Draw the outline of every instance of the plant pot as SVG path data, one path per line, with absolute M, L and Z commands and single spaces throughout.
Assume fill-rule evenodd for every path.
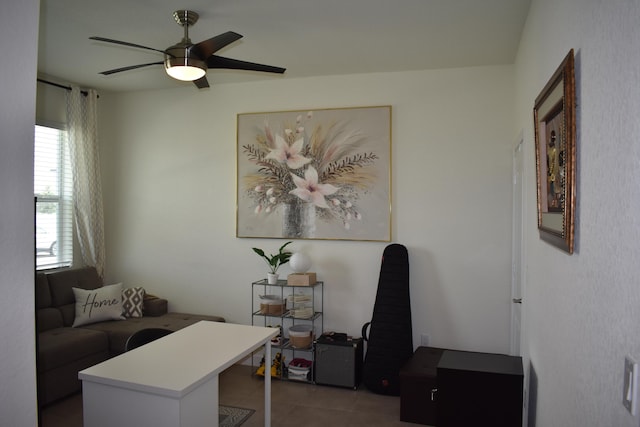
M 273 285 L 277 284 L 279 275 L 278 273 L 267 273 L 267 283 L 271 285 Z

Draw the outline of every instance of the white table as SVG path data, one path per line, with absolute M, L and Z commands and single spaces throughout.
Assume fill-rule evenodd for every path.
M 79 372 L 79 378 L 83 383 L 83 414 L 85 427 L 125 427 L 129 426 L 178 427 L 218 426 L 219 373 L 264 345 L 265 349 L 265 360 L 271 360 L 271 338 L 279 333 L 279 329 L 216 322 L 202 321 L 153 342 Z M 265 426 L 270 426 L 271 412 L 271 375 L 265 375 Z

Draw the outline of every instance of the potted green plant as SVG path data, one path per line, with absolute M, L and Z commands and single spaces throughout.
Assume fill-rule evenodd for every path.
M 289 241 L 282 245 L 279 249 L 278 254 L 271 254 L 267 256 L 263 250 L 259 248 L 252 248 L 252 250 L 266 261 L 269 266 L 269 272 L 267 275 L 267 279 L 269 284 L 276 284 L 278 279 L 278 275 L 277 271 L 281 265 L 288 263 L 291 256 L 292 256 L 292 252 L 285 250 L 286 246 L 287 246 L 293 242 Z

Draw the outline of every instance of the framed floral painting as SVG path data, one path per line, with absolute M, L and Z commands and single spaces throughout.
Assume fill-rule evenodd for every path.
M 237 114 L 237 237 L 391 241 L 391 106 L 327 109 Z

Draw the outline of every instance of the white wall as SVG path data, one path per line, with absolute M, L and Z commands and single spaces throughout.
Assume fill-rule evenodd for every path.
M 0 52 L 12 60 L 3 60 L 0 70 L 0 130 L 0 244 L 0 287 L 3 296 L 0 300 L 0 336 L 0 422 L 0 426 L 33 426 L 37 425 L 35 372 L 34 279 L 34 258 L 33 143 L 35 107 L 38 11 L 39 2 L 35 0 L 27 0 L 18 2 L 0 2 Z
M 37 82 L 37 88 L 36 111 L 36 123 L 43 125 L 55 125 L 66 124 L 67 120 L 66 115 L 66 90 L 58 87 L 40 82 Z M 44 80 L 49 81 L 54 83 L 58 83 L 58 79 L 42 76 Z M 66 87 L 66 83 L 63 81 L 58 84 Z
M 640 58 L 638 54 L 640 35 L 640 6 L 638 1 L 620 0 L 533 0 L 516 65 L 517 120 L 524 129 L 527 190 L 525 254 L 527 258 L 524 305 L 527 336 L 523 345 L 528 368 L 532 369 L 529 426 L 638 426 L 639 420 L 626 412 L 622 405 L 624 357 L 628 355 L 640 362 L 640 341 L 638 330 L 640 323 L 640 250 L 638 213 L 640 209 L 640 120 Z M 575 254 L 570 256 L 539 240 L 534 216 L 536 207 L 532 109 L 534 100 L 571 47 L 576 54 L 578 160 L 577 179 L 577 237 Z
M 509 337 L 511 202 L 511 153 L 516 134 L 513 128 L 513 67 L 503 66 L 387 74 L 372 74 L 240 84 L 215 85 L 215 73 L 210 74 L 211 90 L 199 91 L 187 84 L 165 91 L 101 95 L 100 133 L 105 193 L 108 279 L 142 286 L 169 299 L 171 310 L 219 314 L 233 322 L 250 323 L 250 282 L 265 277 L 265 264 L 250 250 L 255 245 L 274 252 L 283 240 L 235 238 L 236 113 L 376 105 L 392 105 L 393 240 L 409 247 L 414 345 L 420 345 L 419 334 L 429 334 L 433 346 L 508 353 Z M 377 286 L 381 255 L 386 243 L 298 240 L 291 247 L 308 252 L 314 260 L 313 268 L 325 283 L 325 328 L 359 335 L 361 326 L 371 318 Z

